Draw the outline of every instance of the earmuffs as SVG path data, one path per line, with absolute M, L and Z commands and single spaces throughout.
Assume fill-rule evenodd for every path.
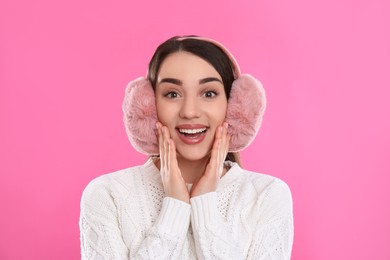
M 190 38 L 210 42 L 221 48 L 231 61 L 235 80 L 233 81 L 227 108 L 226 121 L 229 125 L 228 132 L 231 136 L 229 148 L 229 152 L 237 152 L 242 150 L 248 146 L 254 139 L 261 125 L 266 105 L 266 98 L 264 89 L 261 83 L 251 75 L 247 74 L 241 74 L 238 64 L 232 54 L 221 44 L 211 39 L 200 37 L 184 37 L 178 39 L 181 40 Z M 126 132 L 131 143 L 138 152 L 148 155 L 159 155 L 159 149 L 156 125 L 158 120 L 157 116 L 155 94 L 151 84 L 146 77 L 141 77 L 132 81 L 127 85 L 122 108 L 124 115 L 124 121 Z

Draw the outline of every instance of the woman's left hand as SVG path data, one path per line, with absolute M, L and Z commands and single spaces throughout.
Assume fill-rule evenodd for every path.
M 190 197 L 194 197 L 210 192 L 216 191 L 219 181 L 221 177 L 224 172 L 224 164 L 226 156 L 228 152 L 230 137 L 227 132 L 228 125 L 225 121 L 221 127 L 220 125 L 216 131 L 214 143 L 212 148 L 210 160 L 206 168 L 205 172 L 202 176 L 193 186 L 191 190 Z

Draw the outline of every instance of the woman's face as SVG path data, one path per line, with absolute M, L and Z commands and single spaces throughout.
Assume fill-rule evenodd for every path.
M 208 62 L 197 56 L 187 52 L 181 51 L 169 55 L 162 63 L 157 77 L 156 90 L 156 102 L 158 118 L 161 123 L 168 127 L 171 136 L 176 146 L 178 157 L 190 160 L 198 160 L 203 158 L 209 154 L 213 144 L 216 129 L 224 122 L 227 108 L 227 100 L 221 76 L 218 73 Z

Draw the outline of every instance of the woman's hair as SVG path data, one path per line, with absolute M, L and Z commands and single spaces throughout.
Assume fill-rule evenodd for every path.
M 192 36 L 189 38 L 175 36 L 162 43 L 156 50 L 149 64 L 148 71 L 148 78 L 154 89 L 155 87 L 158 73 L 161 65 L 165 58 L 171 54 L 176 52 L 183 51 L 193 54 L 201 58 L 211 64 L 221 76 L 225 90 L 226 97 L 229 98 L 232 85 L 234 80 L 233 67 L 229 58 L 221 48 L 213 44 L 213 43 L 198 39 Z
M 196 39 L 196 36 L 188 36 L 188 38 L 184 37 L 175 36 L 160 44 L 156 50 L 149 64 L 147 77 L 155 91 L 157 78 L 160 67 L 164 60 L 171 54 L 181 51 L 189 52 L 201 58 L 211 64 L 221 77 L 223 82 L 225 92 L 227 99 L 229 99 L 232 86 L 234 79 L 233 66 L 230 59 L 221 48 L 210 42 L 199 39 Z M 225 160 L 241 163 L 239 153 L 228 153 Z

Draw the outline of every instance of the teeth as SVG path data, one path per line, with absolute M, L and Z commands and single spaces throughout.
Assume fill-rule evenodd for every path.
M 201 128 L 199 129 L 179 129 L 180 134 L 181 133 L 190 134 L 195 134 L 203 132 L 207 129 L 205 128 Z

